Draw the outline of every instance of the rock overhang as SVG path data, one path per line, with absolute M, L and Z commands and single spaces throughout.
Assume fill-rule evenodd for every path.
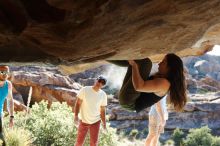
M 182 57 L 187 56 L 194 56 L 201 55 L 212 49 L 213 45 L 220 44 L 220 2 L 216 0 L 209 1 L 203 0 L 190 1 L 186 0 L 173 1 L 167 0 L 130 0 L 126 1 L 122 0 L 107 0 L 93 1 L 85 0 L 81 1 L 63 0 L 2 0 L 0 3 L 0 19 L 2 23 L 0 25 L 0 62 L 11 63 L 29 64 L 38 63 L 45 65 L 52 64 L 60 67 L 64 69 L 75 67 L 82 68 L 87 68 L 93 66 L 92 62 L 111 59 L 137 59 L 149 57 L 155 62 L 160 60 L 167 53 L 174 52 Z

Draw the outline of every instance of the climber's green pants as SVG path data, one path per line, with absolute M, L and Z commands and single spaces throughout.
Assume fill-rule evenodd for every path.
M 135 109 L 135 104 L 136 100 L 140 97 L 141 94 L 142 93 L 135 90 L 132 81 L 132 68 L 129 64 L 128 61 L 120 60 L 112 60 L 108 62 L 110 62 L 119 66 L 124 67 L 128 67 L 127 72 L 124 78 L 123 83 L 120 90 L 119 95 L 119 102 L 122 107 L 128 110 L 134 111 Z M 148 58 L 145 59 L 137 60 L 134 61 L 138 64 L 141 77 L 144 79 L 142 80 L 147 80 L 149 76 L 152 67 L 152 63 L 150 59 Z

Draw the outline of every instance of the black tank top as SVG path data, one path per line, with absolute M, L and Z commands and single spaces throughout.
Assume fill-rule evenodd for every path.
M 139 98 L 137 100 L 136 98 L 135 107 L 136 112 L 139 112 L 144 109 L 150 107 L 154 104 L 161 100 L 164 96 L 161 97 L 156 95 L 153 93 L 149 93 L 141 92 L 141 94 Z
M 140 96 L 136 99 L 135 105 L 135 109 L 137 113 L 146 108 L 150 107 L 154 104 L 161 100 L 165 95 L 160 97 L 153 93 L 141 92 Z M 153 76 L 150 76 L 148 79 L 148 80 L 152 80 L 153 78 Z

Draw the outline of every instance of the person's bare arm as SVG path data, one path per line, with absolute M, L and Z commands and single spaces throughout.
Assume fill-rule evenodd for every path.
M 82 100 L 78 98 L 77 99 L 75 103 L 74 110 L 74 116 L 75 114 L 74 119 L 74 121 L 77 125 L 78 121 L 78 115 L 80 107 L 82 103 Z
M 10 117 L 10 121 L 9 125 L 11 128 L 14 124 L 13 120 L 14 122 L 14 104 L 12 90 L 12 85 L 10 81 L 8 81 L 8 91 L 7 102 L 7 106 Z
M 142 92 L 148 92 L 161 93 L 166 92 L 169 88 L 170 84 L 169 84 L 168 80 L 167 80 L 164 78 L 156 78 L 152 80 L 150 80 L 144 81 L 141 76 L 139 70 L 138 65 L 133 61 L 129 61 L 129 62 L 132 67 L 132 79 L 133 85 L 135 89 L 136 90 Z
M 106 106 L 101 106 L 100 109 L 100 113 L 101 119 L 103 126 L 104 129 L 106 129 Z
M 8 81 L 8 97 L 7 95 L 8 109 L 9 115 L 12 116 L 14 115 L 14 104 L 12 90 L 12 85 L 10 81 Z

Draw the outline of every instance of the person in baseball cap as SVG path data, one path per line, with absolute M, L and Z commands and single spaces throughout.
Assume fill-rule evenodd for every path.
M 104 76 L 100 75 L 102 76 L 97 77 L 97 81 L 103 84 L 103 86 L 106 85 L 107 81 L 107 80 Z

